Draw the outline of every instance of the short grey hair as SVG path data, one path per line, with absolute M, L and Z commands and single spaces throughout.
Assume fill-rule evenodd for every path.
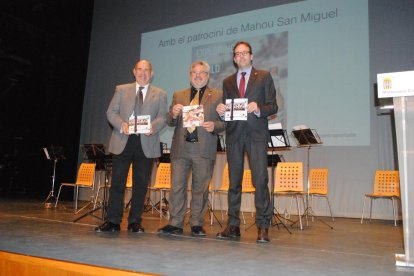
M 207 72 L 209 73 L 210 71 L 210 65 L 205 61 L 201 60 L 197 60 L 197 61 L 192 62 L 190 66 L 190 72 L 191 72 L 193 68 L 197 65 L 201 65 L 205 67 Z

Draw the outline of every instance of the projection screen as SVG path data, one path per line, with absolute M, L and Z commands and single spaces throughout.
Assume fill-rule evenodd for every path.
M 152 83 L 167 90 L 171 101 L 173 92 L 189 86 L 189 66 L 192 61 L 201 59 L 207 61 L 211 66 L 209 85 L 221 89 L 223 79 L 236 71 L 233 63 L 232 48 L 236 41 L 245 40 L 251 43 L 253 50 L 253 66 L 259 69 L 265 69 L 271 72 L 276 86 L 279 111 L 276 117 L 269 118 L 271 122 L 280 122 L 289 133 L 295 125 L 304 125 L 317 130 L 325 146 L 365 146 L 370 144 L 370 92 L 369 79 L 368 0 L 310 0 L 307 1 L 261 9 L 155 31 L 141 34 L 141 57 L 151 61 L 156 72 Z M 172 135 L 172 128 L 165 128 L 160 140 L 170 142 Z

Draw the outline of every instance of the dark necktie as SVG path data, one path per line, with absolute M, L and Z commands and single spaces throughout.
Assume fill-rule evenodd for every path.
M 137 132 L 137 116 L 141 113 L 141 109 L 143 102 L 143 95 L 142 90 L 145 88 L 140 86 L 136 96 L 135 99 L 134 115 L 135 117 L 135 126 L 134 131 Z
M 241 78 L 239 84 L 239 92 L 240 98 L 244 98 L 245 92 L 245 76 L 246 72 L 241 72 Z
M 142 89 L 143 91 L 144 87 L 139 87 L 139 89 L 136 95 L 135 101 L 134 114 L 135 117 L 138 116 L 141 111 L 141 107 L 143 102 L 143 96 Z

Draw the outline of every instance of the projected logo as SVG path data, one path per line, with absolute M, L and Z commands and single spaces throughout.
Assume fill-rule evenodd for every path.
M 384 90 L 388 90 L 392 89 L 392 79 L 389 77 L 385 77 L 383 80 L 383 88 Z
M 286 125 L 286 111 L 284 107 L 285 95 L 287 95 L 288 71 L 288 32 L 281 32 L 246 38 L 217 43 L 196 46 L 192 48 L 192 60 L 205 60 L 210 64 L 211 68 L 209 85 L 218 88 L 222 88 L 222 81 L 228 76 L 236 72 L 236 69 L 233 62 L 233 56 L 232 52 L 234 44 L 240 40 L 246 40 L 251 44 L 253 51 L 253 66 L 257 69 L 261 69 L 268 70 L 271 74 L 274 81 L 277 92 L 277 101 L 279 109 L 276 117 L 270 118 L 272 122 L 282 122 L 283 125 Z

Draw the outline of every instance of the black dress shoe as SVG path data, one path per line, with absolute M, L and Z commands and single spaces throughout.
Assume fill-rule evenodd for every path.
M 142 227 L 140 223 L 130 223 L 128 226 L 128 231 L 135 233 L 143 233 L 145 232 L 143 227 Z
M 120 226 L 119 224 L 115 224 L 111 222 L 107 221 L 106 220 L 103 224 L 95 228 L 95 232 L 116 232 L 120 231 Z
M 234 226 L 228 225 L 225 229 L 224 231 L 217 233 L 216 238 L 219 239 L 230 239 L 235 240 L 240 239 L 240 229 L 238 226 Z
M 268 233 L 268 229 L 264 227 L 260 227 L 258 230 L 258 234 L 257 243 L 266 243 L 270 242 Z
M 191 229 L 192 235 L 195 236 L 206 236 L 206 231 L 204 230 L 202 226 L 192 226 Z
M 161 234 L 183 234 L 183 229 L 178 227 L 173 226 L 168 224 L 168 225 L 165 226 L 159 229 L 158 228 L 158 233 Z

